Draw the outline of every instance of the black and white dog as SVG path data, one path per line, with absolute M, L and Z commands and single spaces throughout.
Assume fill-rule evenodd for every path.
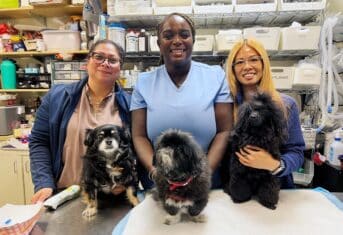
M 231 132 L 227 156 L 225 157 L 228 161 L 223 176 L 224 191 L 229 194 L 234 202 L 238 203 L 250 200 L 253 195 L 256 195 L 260 203 L 266 207 L 271 209 L 275 209 L 279 198 L 280 184 L 279 179 L 266 170 L 252 168 L 245 166 L 239 162 L 238 158 L 235 153 L 247 145 L 251 145 L 259 147 L 266 150 L 276 159 L 280 160 L 280 146 L 287 139 L 286 129 L 287 123 L 283 112 L 279 106 L 272 100 L 271 96 L 265 93 L 257 93 L 251 102 L 246 102 L 240 106 L 238 113 L 237 122 Z
M 127 129 L 113 125 L 107 124 L 98 127 L 92 130 L 88 128 L 84 143 L 87 147 L 86 153 L 83 159 L 83 170 L 81 182 L 83 190 L 84 201 L 87 205 L 86 209 L 82 212 L 82 216 L 89 217 L 93 216 L 97 213 L 98 205 L 98 194 L 104 193 L 109 194 L 116 185 L 123 185 L 126 189 L 126 194 L 130 203 L 134 206 L 138 204 L 137 194 L 138 184 L 138 180 L 136 168 L 136 160 L 133 154 L 130 134 Z
M 156 174 L 154 178 L 156 189 L 154 196 L 155 200 L 161 201 L 165 210 L 168 214 L 165 219 L 164 224 L 173 224 L 179 222 L 184 214 L 189 216 L 189 218 L 195 222 L 206 222 L 206 217 L 200 214 L 207 204 L 209 195 L 210 185 L 210 171 L 207 158 L 201 148 L 190 134 L 179 130 L 169 129 L 161 134 L 157 140 L 155 146 L 154 165 L 156 169 Z

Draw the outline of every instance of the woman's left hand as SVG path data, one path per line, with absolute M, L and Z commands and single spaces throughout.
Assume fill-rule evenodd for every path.
M 246 166 L 254 168 L 267 170 L 272 171 L 276 169 L 280 164 L 280 160 L 278 160 L 274 159 L 270 153 L 263 149 L 256 146 L 254 146 L 248 145 L 242 148 L 241 148 L 239 152 L 235 152 L 238 157 L 240 162 L 241 163 Z

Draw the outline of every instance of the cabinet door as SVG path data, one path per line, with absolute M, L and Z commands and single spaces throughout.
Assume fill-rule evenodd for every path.
M 1 151 L 0 154 L 0 207 L 7 203 L 18 204 L 24 204 L 24 194 L 23 179 L 22 164 L 22 160 L 20 155 L 14 152 L 8 151 Z
M 34 193 L 34 186 L 32 182 L 32 180 L 30 168 L 30 161 L 29 156 L 25 155 L 22 155 L 23 169 L 24 188 L 25 198 L 25 204 L 29 204 L 31 203 L 31 199 Z

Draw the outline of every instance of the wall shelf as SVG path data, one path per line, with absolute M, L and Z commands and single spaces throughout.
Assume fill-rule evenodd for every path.
M 48 6 L 50 5 L 45 5 L 43 6 L 30 6 L 18 8 L 16 8 L 0 9 L 0 18 L 9 18 L 13 19 L 18 18 L 27 18 L 35 16 L 48 17 L 60 16 L 71 15 L 82 15 L 83 5 L 54 5 Z
M 0 53 L 0 58 L 7 57 L 22 57 L 39 56 L 45 56 L 54 55 L 59 53 L 68 54 L 87 54 L 88 52 L 88 50 L 82 50 L 78 51 L 33 51 L 15 52 L 4 52 Z
M 259 25 L 260 26 L 289 26 L 290 22 L 296 21 L 303 24 L 316 21 L 318 17 L 322 15 L 323 10 L 303 10 L 301 11 L 285 11 L 263 12 L 230 13 L 220 13 L 198 14 L 191 14 L 189 15 L 195 23 L 196 28 L 209 28 L 213 27 L 220 28 L 232 28 L 237 27 L 242 28 L 242 27 Z M 120 21 L 124 23 L 129 27 L 146 28 L 154 28 L 164 17 L 164 15 L 126 15 L 120 16 L 110 16 L 108 21 Z

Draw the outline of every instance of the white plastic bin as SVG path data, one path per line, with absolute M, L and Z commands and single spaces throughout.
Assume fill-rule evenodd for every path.
M 280 28 L 278 27 L 254 27 L 252 28 L 246 28 L 243 30 L 244 38 L 254 38 L 260 42 L 262 43 L 266 50 L 278 50 L 279 46 L 280 36 Z
M 234 11 L 238 13 L 245 12 L 265 12 L 276 11 L 277 7 L 277 1 L 279 0 L 234 0 Z
M 219 30 L 218 34 L 216 36 L 215 34 L 216 44 L 216 50 L 219 52 L 226 52 L 230 51 L 235 43 L 243 38 L 242 30 L 238 29 L 234 29 L 230 30 Z
M 171 1 L 167 0 L 155 0 L 155 4 L 153 4 L 154 12 L 155 15 L 165 15 L 169 14 L 173 12 L 177 12 L 185 14 L 192 14 L 193 12 L 192 4 L 192 0 L 175 0 Z
M 321 26 L 303 26 L 301 27 L 290 27 L 282 28 L 281 31 L 281 38 L 280 49 L 283 50 L 318 50 L 318 46 L 320 35 Z
M 193 11 L 194 9 L 194 14 L 209 14 L 222 13 L 226 14 L 234 12 L 233 11 L 233 7 L 232 0 L 224 0 L 218 1 L 204 0 L 206 1 L 198 0 L 194 0 Z
M 196 52 L 209 52 L 213 51 L 214 35 L 196 35 L 195 38 L 195 42 L 193 47 L 193 51 Z
M 294 73 L 293 86 L 308 87 L 319 87 L 320 83 L 321 75 L 321 68 L 315 65 L 311 64 L 304 64 L 297 67 L 295 67 Z
M 107 11 L 110 16 L 121 15 L 121 16 L 126 15 L 151 15 L 153 14 L 153 10 L 151 0 L 115 0 L 110 1 L 108 0 L 107 3 Z
M 47 50 L 50 51 L 67 51 L 80 50 L 80 43 L 81 41 L 80 36 L 80 32 L 78 31 L 64 30 L 45 30 L 47 31 L 42 31 L 43 39 L 44 42 Z
M 303 167 L 304 171 L 304 172 L 292 172 L 294 183 L 299 185 L 308 186 L 312 181 L 314 174 L 314 165 L 313 161 L 305 158 Z
M 294 74 L 294 67 L 271 67 L 272 79 L 273 77 L 274 84 L 276 89 L 292 89 L 293 80 Z
M 309 10 L 321 10 L 325 8 L 326 4 L 326 0 L 307 1 L 301 2 L 285 2 L 284 0 L 280 0 L 279 6 L 279 10 L 282 11 L 290 11 Z

